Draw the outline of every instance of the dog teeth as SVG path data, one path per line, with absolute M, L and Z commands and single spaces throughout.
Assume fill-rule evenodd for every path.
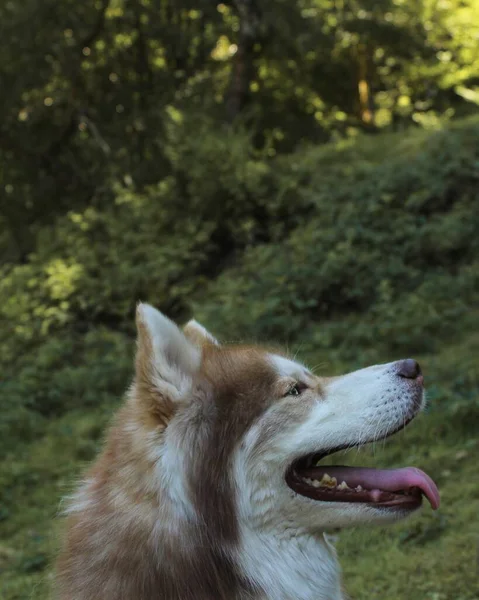
M 318 487 L 319 486 L 319 482 L 310 478 L 302 478 L 303 481 L 309 485 L 314 487 Z
M 331 488 L 337 487 L 337 479 L 328 475 L 329 474 L 325 473 L 322 478 L 320 482 L 320 486 Z
M 302 478 L 303 481 L 309 485 L 316 488 L 322 487 L 335 488 L 337 487 L 337 479 L 333 477 L 332 479 L 328 474 L 324 474 L 321 480 L 319 480 L 308 478 Z M 339 488 L 344 490 L 344 487 Z
M 303 477 L 302 480 L 310 486 L 315 488 L 324 487 L 331 489 L 343 490 L 353 490 L 357 492 L 365 491 L 361 485 L 356 486 L 355 488 L 351 488 L 344 480 L 338 485 L 336 477 L 331 477 L 329 474 L 325 473 L 320 480 Z M 408 491 L 403 493 L 408 493 Z

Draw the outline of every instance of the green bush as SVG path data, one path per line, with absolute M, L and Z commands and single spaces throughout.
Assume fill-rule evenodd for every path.
M 285 190 L 287 184 L 265 157 L 254 150 L 249 134 L 241 130 L 216 131 L 214 125 L 205 120 L 187 121 L 171 119 L 165 150 L 171 165 L 171 174 L 140 190 L 128 174 L 121 185 L 117 180 L 98 190 L 86 209 L 70 212 L 56 219 L 54 224 L 39 229 L 35 251 L 23 264 L 3 264 L 0 273 L 0 321 L 3 325 L 0 343 L 5 364 L 11 364 L 23 350 L 24 344 L 34 344 L 46 339 L 54 332 L 73 328 L 77 331 L 86 331 L 91 326 L 100 324 L 130 332 L 135 303 L 143 298 L 150 300 L 173 316 L 180 318 L 188 313 L 190 298 L 248 246 L 281 238 L 287 230 L 300 222 L 297 212 L 299 205 L 291 206 Z
M 75 336 L 65 334 L 53 336 L 17 360 L 15 376 L 3 381 L 0 386 L 0 406 L 2 413 L 0 424 L 0 450 L 4 454 L 14 450 L 15 444 L 28 442 L 42 434 L 48 421 L 57 418 L 67 412 L 80 409 L 91 410 L 100 405 L 111 405 L 118 402 L 131 376 L 133 352 L 130 337 L 101 328 Z
M 3 375 L 0 391 L 0 408 L 2 415 L 0 447 L 7 448 L 19 439 L 27 440 L 41 431 L 46 419 L 101 400 L 105 395 L 120 394 L 131 369 L 131 362 L 125 353 L 134 332 L 134 307 L 139 300 L 148 300 L 176 319 L 186 318 L 190 310 L 190 301 L 206 284 L 248 246 L 280 237 L 288 227 L 298 223 L 298 216 L 282 190 L 287 184 L 263 155 L 254 150 L 249 134 L 242 130 L 217 130 L 204 119 L 191 122 L 171 118 L 165 150 L 171 165 L 171 175 L 140 190 L 127 174 L 122 182 L 114 181 L 97 191 L 87 208 L 70 212 L 57 218 L 53 224 L 38 229 L 35 251 L 21 264 L 4 263 L 0 268 L 0 365 Z
M 454 330 L 456 319 L 467 313 L 479 297 L 479 124 L 476 118 L 450 130 L 412 135 L 404 141 L 400 135 L 387 136 L 376 144 L 374 139 L 307 150 L 291 159 L 290 178 L 296 171 L 308 169 L 307 182 L 296 187 L 297 203 L 303 205 L 314 200 L 314 211 L 281 242 L 260 245 L 247 250 L 236 266 L 221 273 L 194 305 L 196 313 L 210 325 L 229 337 L 253 336 L 292 340 L 306 336 L 319 348 L 329 349 L 345 359 L 352 360 L 360 349 L 367 356 L 369 347 L 375 345 L 369 355 L 404 350 L 419 352 L 431 350 L 442 335 Z M 321 325 L 311 336 L 304 332 L 316 322 Z

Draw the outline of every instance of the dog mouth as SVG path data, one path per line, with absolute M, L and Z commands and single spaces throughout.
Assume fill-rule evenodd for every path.
M 396 469 L 381 469 L 361 467 L 337 466 L 316 466 L 322 459 L 350 447 L 342 446 L 321 453 L 309 454 L 295 461 L 287 471 L 286 482 L 291 489 L 298 494 L 314 500 L 327 502 L 360 503 L 392 510 L 397 509 L 413 510 L 421 506 L 423 495 L 427 498 L 434 511 L 439 507 L 440 501 L 439 492 L 435 483 L 428 475 L 419 469 L 412 467 Z M 398 429 L 384 435 L 381 439 L 391 437 Z M 374 441 L 369 439 L 363 445 Z

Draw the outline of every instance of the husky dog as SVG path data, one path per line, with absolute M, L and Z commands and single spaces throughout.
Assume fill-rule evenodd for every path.
M 338 451 L 388 437 L 407 425 L 423 406 L 423 378 L 418 364 L 410 359 L 373 366 L 338 377 L 317 377 L 301 364 L 260 346 L 222 345 L 196 321 L 189 322 L 183 330 L 151 306 L 140 303 L 137 313 L 138 336 L 135 379 L 108 433 L 104 449 L 69 502 L 64 546 L 59 558 L 56 581 L 59 600 L 342 600 L 343 596 L 336 553 L 325 534 L 332 529 L 368 523 L 390 523 L 416 512 L 425 496 L 435 510 L 439 504 L 439 494 L 433 480 L 416 468 L 385 470 L 324 465 L 321 460 Z

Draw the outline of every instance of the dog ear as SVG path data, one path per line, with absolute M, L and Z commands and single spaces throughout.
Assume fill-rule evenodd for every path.
M 147 403 L 152 412 L 160 421 L 165 426 L 174 414 L 178 402 L 185 398 L 191 389 L 193 377 L 199 368 L 201 360 L 201 350 L 188 340 L 179 328 L 169 319 L 150 305 L 141 303 L 137 308 L 136 322 L 137 328 L 137 343 L 136 366 L 135 391 L 139 400 Z
M 194 344 L 200 347 L 210 344 L 219 346 L 220 345 L 217 339 L 199 323 L 193 319 L 186 324 L 183 329 L 185 336 Z

